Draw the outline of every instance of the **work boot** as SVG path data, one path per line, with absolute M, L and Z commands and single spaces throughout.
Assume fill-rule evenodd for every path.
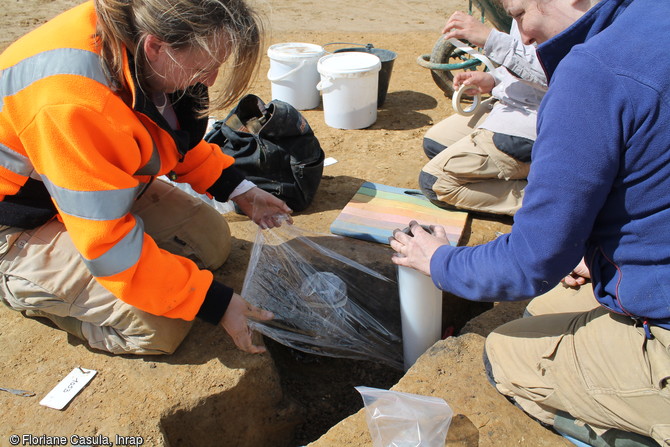
M 636 433 L 626 432 L 616 429 L 610 429 L 599 436 L 587 424 L 579 424 L 570 414 L 560 411 L 556 414 L 553 429 L 575 445 L 581 447 L 649 447 L 658 446 L 657 442 L 650 438 Z
M 82 340 L 85 340 L 82 331 L 82 322 L 74 317 L 64 317 L 47 313 L 40 310 L 30 309 L 23 312 L 26 317 L 33 318 L 45 318 L 49 320 L 58 328 Z

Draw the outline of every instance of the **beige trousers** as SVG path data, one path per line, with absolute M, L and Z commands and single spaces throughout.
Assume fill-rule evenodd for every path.
M 493 100 L 487 100 L 481 105 L 473 115 L 465 116 L 455 113 L 432 126 L 423 137 L 439 143 L 444 146 L 448 147 L 471 134 L 476 128 L 486 120 L 493 106 Z
M 81 334 L 92 348 L 119 354 L 161 354 L 174 352 L 190 329 L 192 322 L 152 315 L 120 301 L 99 284 L 84 265 L 63 224 L 55 218 L 40 227 L 30 230 L 5 227 L 0 233 L 0 301 L 17 311 L 37 311 L 37 315 L 51 315 L 81 322 Z M 142 219 L 146 231 L 163 250 L 192 259 L 202 268 L 215 269 L 224 263 L 230 252 L 230 230 L 223 216 L 212 207 L 165 182 L 158 180 L 153 182 L 132 209 L 132 213 Z
M 586 423 L 600 435 L 610 427 L 651 437 L 662 445 L 670 445 L 670 331 L 652 326 L 653 339 L 646 339 L 643 328 L 639 327 L 628 317 L 615 314 L 598 305 L 593 296 L 591 285 L 587 284 L 579 289 L 571 289 L 560 285 L 546 294 L 531 301 L 527 309 L 533 316 L 513 321 L 498 328 L 487 338 L 486 349 L 498 390 L 502 393 L 513 398 L 526 412 L 551 425 L 558 410 L 567 412 L 579 421 Z
M 423 167 L 422 172 L 435 177 L 432 189 L 438 201 L 462 209 L 496 214 L 513 215 L 521 207 L 526 180 L 531 163 L 521 162 L 497 149 L 493 142 L 493 132 L 482 129 L 473 130 L 471 125 L 479 124 L 481 120 L 468 119 L 459 115 L 454 115 L 434 125 L 426 134 L 424 138 L 433 140 L 446 147 Z

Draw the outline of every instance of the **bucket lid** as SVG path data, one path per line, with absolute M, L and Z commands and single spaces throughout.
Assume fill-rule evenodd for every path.
M 270 46 L 267 53 L 271 59 L 281 61 L 290 61 L 304 59 L 319 58 L 326 53 L 323 47 L 315 44 L 295 42 L 290 42 L 288 43 L 281 43 Z
M 322 57 L 317 64 L 317 69 L 320 74 L 330 77 L 347 76 L 370 72 L 378 72 L 381 68 L 381 60 L 375 55 L 367 53 L 353 52 L 343 52 L 341 53 L 335 53 Z
M 392 61 L 396 59 L 397 55 L 396 53 L 390 50 L 376 48 L 374 47 L 369 47 L 361 47 L 341 48 L 334 51 L 334 53 L 351 52 L 363 52 L 373 54 L 378 57 L 379 57 L 382 63 Z

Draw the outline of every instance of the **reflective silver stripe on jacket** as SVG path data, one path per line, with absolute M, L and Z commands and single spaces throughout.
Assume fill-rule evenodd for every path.
M 43 52 L 22 61 L 15 65 L 4 70 L 0 71 L 0 113 L 4 105 L 4 98 L 15 94 L 33 83 L 50 76 L 67 74 L 84 76 L 109 87 L 109 83 L 102 69 L 100 58 L 97 54 L 84 50 L 68 48 L 63 48 Z M 0 165 L 20 175 L 29 176 L 34 168 L 28 159 L 16 153 L 7 147 L 0 144 Z M 138 170 L 134 175 L 157 175 L 160 168 L 160 156 L 157 148 L 154 143 L 152 155 L 147 164 Z
M 122 239 L 114 246 L 104 254 L 94 259 L 90 259 L 82 258 L 92 275 L 96 277 L 104 277 L 114 275 L 120 273 L 136 264 L 140 257 L 143 245 L 144 231 L 143 221 L 138 216 L 134 216 L 136 221 L 135 227 Z
M 145 175 L 154 176 L 158 174 L 161 164 L 160 155 L 156 146 L 155 142 L 154 142 L 151 156 L 148 162 L 142 167 L 137 170 L 134 175 Z
M 86 50 L 67 48 L 61 48 L 48 51 L 34 55 L 4 70 L 0 70 L 0 112 L 3 111 L 5 98 L 16 94 L 34 83 L 51 76 L 64 75 L 82 76 L 109 87 L 108 81 L 103 71 L 99 55 Z M 133 188 L 104 191 L 77 191 L 56 186 L 44 175 L 41 179 L 63 213 L 77 217 L 92 220 L 113 220 L 121 218 L 128 214 L 137 196 L 144 186 L 143 183 Z M 92 274 L 97 277 L 105 277 L 120 273 L 136 264 L 140 258 L 144 235 L 144 226 L 140 217 L 134 216 L 136 223 L 132 230 L 104 254 L 94 259 L 82 258 Z M 0 143 L 0 165 L 17 174 L 28 177 L 38 178 L 29 159 Z M 140 171 L 158 171 L 160 164 L 159 154 L 155 146 L 151 159 Z
M 51 196 L 55 199 L 59 209 L 64 213 L 72 216 L 92 220 L 114 220 L 122 217 L 129 213 L 133 204 L 135 199 L 143 187 L 143 183 L 137 186 L 132 188 L 98 191 L 82 191 L 72 190 L 56 186 L 45 176 L 42 176 L 42 179 Z
M 34 167 L 28 158 L 0 143 L 0 165 L 10 171 L 22 176 L 29 177 L 34 171 Z
M 28 58 L 0 72 L 0 113 L 4 106 L 4 99 L 17 93 L 34 83 L 49 76 L 67 74 L 84 76 L 107 86 L 109 85 L 102 69 L 99 56 L 89 51 L 69 48 L 64 48 L 47 51 Z M 34 173 L 34 168 L 29 159 L 0 143 L 0 165 L 17 174 L 28 177 L 37 178 Z
M 77 75 L 86 77 L 109 87 L 109 84 L 102 69 L 100 56 L 87 50 L 67 48 L 61 48 L 47 51 L 30 57 L 0 72 L 0 112 L 2 112 L 5 97 L 14 95 L 36 82 L 47 77 L 58 75 Z

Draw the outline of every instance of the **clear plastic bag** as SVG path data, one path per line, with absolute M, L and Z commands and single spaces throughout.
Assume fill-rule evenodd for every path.
M 364 402 L 367 423 L 372 439 L 374 447 L 444 447 L 448 430 L 453 416 L 453 411 L 443 399 L 439 398 L 359 386 L 355 389 L 361 394 Z
M 329 235 L 310 233 L 286 222 L 280 228 L 258 230 L 241 294 L 250 303 L 274 313 L 274 319 L 266 322 L 251 321 L 253 329 L 282 344 L 312 354 L 381 362 L 402 370 L 403 364 L 398 295 L 396 282 L 330 249 L 326 245 L 344 247 L 346 239 Z
M 161 176 L 160 179 L 166 182 L 171 184 L 192 196 L 198 198 L 202 200 L 206 203 L 214 208 L 221 213 L 224 214 L 234 210 L 234 206 L 231 201 L 225 202 L 219 202 L 205 194 L 200 194 L 193 190 L 189 184 L 185 183 L 179 183 L 171 181 L 167 176 Z

